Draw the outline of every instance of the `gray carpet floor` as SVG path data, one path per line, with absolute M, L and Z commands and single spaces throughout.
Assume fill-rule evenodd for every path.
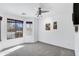
M 24 47 L 17 50 L 13 52 L 10 52 L 12 53 L 5 55 L 8 56 L 74 56 L 75 54 L 73 50 L 71 50 L 59 47 L 52 45 L 50 45 L 45 43 L 39 42 L 35 42 L 37 43 L 30 43 L 24 44 L 23 43 Z

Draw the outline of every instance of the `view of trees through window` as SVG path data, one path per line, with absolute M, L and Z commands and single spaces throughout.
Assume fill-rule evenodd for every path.
M 11 19 L 7 19 L 7 39 L 12 39 L 16 38 L 23 37 L 23 21 Z

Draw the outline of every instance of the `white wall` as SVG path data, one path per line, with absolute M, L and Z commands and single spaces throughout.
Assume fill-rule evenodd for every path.
M 0 3 L 0 16 L 4 17 L 3 18 L 1 22 L 1 39 L 2 41 L 0 43 L 0 50 L 5 49 L 3 48 L 8 48 L 8 47 L 23 43 L 30 43 L 38 41 L 37 40 L 37 37 L 35 36 L 38 34 L 33 32 L 37 29 L 36 26 L 37 28 L 36 21 L 37 23 L 35 16 L 36 18 L 36 12 L 39 5 L 38 4 L 30 3 L 32 4 L 28 3 L 21 3 L 23 4 L 19 3 L 20 4 L 14 3 L 9 3 L 11 4 L 6 3 L 2 3 L 1 5 Z M 16 20 L 20 20 L 24 21 L 24 23 L 23 26 L 24 24 L 23 29 L 23 37 L 22 38 L 18 38 L 9 40 L 7 40 L 7 18 L 16 19 Z M 31 36 L 27 36 L 26 33 L 26 21 L 28 21 L 28 20 L 33 22 L 33 31 Z M 26 13 L 26 15 L 22 15 L 22 13 Z
M 26 20 L 24 21 L 32 21 L 32 35 L 29 36 L 25 34 L 27 33 L 26 30 L 26 22 L 25 22 L 24 27 L 24 33 L 25 31 L 24 36 L 24 42 L 27 43 L 25 42 L 29 43 L 32 42 L 36 42 L 38 37 L 37 34 L 37 30 L 38 32 L 37 28 L 38 22 L 37 23 L 37 18 L 32 17 L 28 18 L 26 19 L 28 20 L 24 19 Z
M 26 11 L 30 14 L 25 17 L 27 18 L 23 18 L 26 16 L 23 17 L 19 15 L 19 14 L 17 11 L 15 12 L 16 9 L 16 7 L 15 10 L 11 10 L 10 10 L 11 12 L 13 11 L 13 15 L 12 13 L 11 14 L 8 10 L 8 13 L 6 10 L 8 9 L 2 10 L 2 6 L 1 8 L 0 14 L 3 18 L 1 27 L 1 34 L 2 32 L 1 37 L 2 41 L 0 43 L 0 50 L 1 50 L 8 47 L 13 46 L 17 44 L 26 43 L 34 42 L 39 41 L 36 39 L 40 39 L 38 40 L 49 44 L 55 45 L 66 48 L 73 49 L 74 49 L 74 33 L 72 21 L 72 12 L 73 8 L 72 3 L 69 4 L 65 3 L 67 4 L 63 3 L 64 4 L 60 3 L 62 4 L 57 3 L 57 4 L 55 3 L 53 4 L 40 4 L 43 6 L 41 6 L 44 10 L 48 10 L 51 12 L 44 14 L 42 14 L 42 15 L 39 19 L 38 21 L 35 17 L 34 19 L 35 13 L 36 10 L 34 10 L 35 8 L 34 8 L 29 11 Z M 8 40 L 7 39 L 7 25 L 6 18 L 11 18 L 19 20 L 23 20 L 24 22 L 24 27 L 23 34 L 24 32 L 23 36 L 25 37 L 16 39 Z M 57 21 L 58 23 L 58 29 L 56 30 L 51 30 L 50 32 L 45 30 L 45 22 L 48 22 L 52 23 L 53 21 Z M 33 31 L 32 36 L 26 36 L 26 29 L 25 22 L 28 20 L 33 21 L 33 24 L 34 28 L 33 26 Z M 25 11 L 28 9 L 26 8 L 24 11 Z M 27 16 L 30 16 L 28 19 Z M 3 5 L 5 8 L 6 6 L 5 4 L 5 6 Z M 27 8 L 31 8 L 31 4 L 30 7 Z M 18 6 L 17 9 L 18 11 L 20 8 L 18 10 Z M 16 14 L 17 14 L 18 13 L 18 17 Z M 36 31 L 40 30 L 39 31 L 39 32 Z M 32 14 L 30 13 L 33 12 Z M 15 4 L 14 8 L 15 6 L 16 6 Z M 33 6 L 35 7 L 35 5 Z M 24 6 L 23 8 L 25 8 Z M 4 12 L 5 10 L 6 12 Z M 38 25 L 39 23 L 39 27 Z M 8 7 L 9 9 L 9 6 Z M 17 13 L 15 14 L 14 13 Z M 37 35 L 38 34 L 40 35 Z
M 34 24 L 33 25 L 33 31 L 31 36 L 26 36 L 26 26 L 25 28 L 26 24 L 26 20 L 27 21 L 31 19 L 33 20 L 30 20 L 34 23 L 35 18 L 33 18 L 33 17 L 29 19 L 29 18 L 24 18 L 17 16 L 15 16 L 11 14 L 4 14 L 0 16 L 4 17 L 3 18 L 1 22 L 1 39 L 2 41 L 0 43 L 0 50 L 2 50 L 2 49 L 10 47 L 18 44 L 27 43 L 31 43 L 37 41 L 33 38 L 35 38 L 34 35 L 35 34 L 34 31 L 35 27 L 34 29 Z M 19 38 L 7 40 L 7 18 L 16 19 L 16 20 L 20 20 L 24 21 L 23 26 L 24 24 L 23 29 L 23 37 L 21 38 Z
M 76 32 L 75 33 L 75 55 L 78 56 L 79 56 L 79 32 Z M 77 25 L 78 27 L 79 28 L 79 25 Z M 79 29 L 77 30 L 79 31 Z M 74 25 L 74 27 L 75 27 L 75 26 Z
M 39 41 L 40 41 L 50 44 L 62 47 L 70 49 L 73 49 L 74 51 L 74 31 L 73 27 L 72 18 L 73 4 L 71 3 L 67 4 L 69 3 L 56 3 L 58 4 L 55 3 L 53 4 L 42 4 L 42 8 L 45 10 L 49 10 L 49 12 L 45 14 L 42 14 L 42 15 L 39 20 Z M 51 25 L 53 21 L 57 21 L 58 27 L 58 29 L 57 30 L 53 30 L 53 29 L 50 31 L 46 31 L 45 28 L 45 22 L 51 23 Z

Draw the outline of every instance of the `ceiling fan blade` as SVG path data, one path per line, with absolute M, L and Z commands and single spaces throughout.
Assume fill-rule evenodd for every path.
M 50 11 L 41 11 L 41 13 L 45 13 Z
M 44 11 L 40 9 L 42 8 L 38 8 L 38 10 L 37 15 L 38 13 L 37 17 L 43 13 L 50 12 L 48 11 Z

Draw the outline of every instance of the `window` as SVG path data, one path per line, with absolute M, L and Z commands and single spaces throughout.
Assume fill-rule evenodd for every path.
M 12 39 L 16 38 L 23 37 L 23 21 L 10 19 L 7 19 L 7 39 Z
M 15 21 L 13 20 L 9 20 L 8 18 L 7 23 L 7 39 L 14 39 L 15 37 L 15 30 L 16 32 L 15 25 Z
M 32 35 L 32 22 L 31 21 L 27 21 L 26 24 L 26 34 L 28 35 Z
M 23 35 L 23 22 L 21 21 L 16 21 L 15 26 L 16 30 L 15 34 L 16 38 L 24 36 Z

